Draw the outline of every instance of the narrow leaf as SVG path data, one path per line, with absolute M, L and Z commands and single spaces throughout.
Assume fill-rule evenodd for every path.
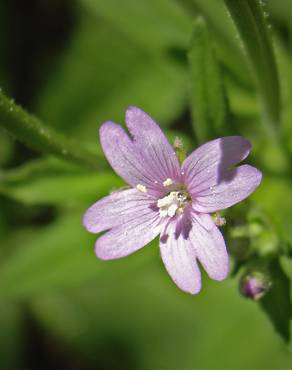
M 231 15 L 234 21 L 244 45 L 258 85 L 259 93 L 261 97 L 264 116 L 264 121 L 268 133 L 271 137 L 277 134 L 279 128 L 280 118 L 280 94 L 279 81 L 274 52 L 270 38 L 269 31 L 262 5 L 259 0 L 225 0 L 225 4 Z
M 219 136 L 224 132 L 227 114 L 226 98 L 223 87 L 220 70 L 216 57 L 205 21 L 199 17 L 194 24 L 193 35 L 190 50 L 188 55 L 190 72 L 190 78 L 191 84 L 190 88 L 191 94 L 191 103 L 193 128 L 198 138 L 199 142 L 203 142 L 213 137 Z
M 250 72 L 248 66 L 243 57 L 243 52 L 238 43 L 238 41 L 235 36 L 235 28 L 233 23 L 227 13 L 223 2 L 216 0 L 181 0 L 182 4 L 195 16 L 201 15 L 205 20 L 216 43 L 216 51 L 218 55 L 218 59 L 227 67 L 241 84 L 246 87 L 252 87 L 253 84 L 250 78 Z

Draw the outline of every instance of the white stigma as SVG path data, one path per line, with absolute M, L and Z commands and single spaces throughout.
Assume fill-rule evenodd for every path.
M 139 184 L 136 186 L 137 190 L 141 191 L 139 192 L 147 193 L 147 189 L 146 186 Z
M 171 186 L 173 183 L 172 179 L 168 178 L 163 182 L 163 186 L 166 187 Z
M 183 212 L 183 210 L 188 201 L 187 194 L 185 194 L 185 192 L 178 191 L 174 191 L 172 192 L 171 192 L 166 196 L 162 198 L 157 201 L 157 205 L 159 209 L 159 213 L 161 217 L 168 217 L 166 216 L 172 217 Z

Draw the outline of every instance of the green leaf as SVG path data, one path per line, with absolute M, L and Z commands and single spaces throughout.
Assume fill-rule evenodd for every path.
M 278 22 L 282 25 L 287 27 L 290 28 L 290 32 L 291 31 L 291 27 L 292 15 L 290 9 L 291 4 L 290 0 L 269 0 L 266 4 L 271 15 L 273 20 Z
M 223 83 L 219 67 L 208 30 L 205 22 L 202 18 L 198 18 L 194 24 L 193 35 L 190 50 L 188 54 L 190 75 L 191 104 L 193 128 L 198 138 L 200 143 L 204 142 L 211 138 L 222 136 L 223 132 L 226 133 L 227 115 L 227 111 L 226 98 L 223 87 Z
M 77 206 L 83 204 L 89 203 L 124 185 L 123 181 L 115 175 L 113 171 L 104 172 L 90 172 L 77 166 L 73 166 L 63 161 L 57 160 L 54 158 L 47 158 L 30 162 L 25 164 L 19 168 L 1 173 L 0 174 L 0 193 L 13 198 L 28 205 L 41 204 L 49 204 L 63 206 Z
M 265 123 L 267 132 L 272 138 L 279 133 L 280 117 L 280 93 L 278 73 L 273 49 L 267 23 L 265 19 L 265 15 L 261 1 L 257 0 L 240 0 L 236 1 L 230 0 L 225 0 L 225 4 L 231 15 L 234 21 L 244 45 L 258 85 L 258 89 L 261 96 Z
M 28 113 L 19 106 L 15 104 L 13 100 L 7 98 L 0 89 L 0 125 L 4 128 L 19 140 L 23 142 L 30 147 L 40 152 L 53 154 L 91 167 L 97 168 L 101 167 L 100 159 L 98 160 L 97 155 L 92 153 L 88 149 L 81 146 L 80 143 L 72 139 L 68 139 L 67 137 L 45 125 L 36 117 Z
M 250 73 L 247 64 L 244 59 L 242 51 L 235 36 L 235 28 L 230 18 L 227 13 L 222 1 L 214 0 L 181 0 L 182 4 L 195 16 L 201 15 L 206 20 L 208 27 L 212 33 L 212 36 L 216 42 L 215 45 L 217 54 L 220 61 L 231 71 L 232 75 L 236 76 L 236 80 L 246 87 L 252 87 L 253 85 L 250 77 Z
M 233 114 L 236 118 L 246 119 L 249 122 L 258 120 L 258 106 L 256 100 L 256 96 L 255 92 L 241 87 L 238 82 L 231 79 L 226 78 L 224 81 L 226 88 L 227 93 L 228 91 L 228 101 L 230 105 L 230 109 Z M 247 126 L 252 129 L 251 125 Z
M 292 320 L 292 305 L 290 295 L 290 282 L 288 278 L 284 272 L 278 259 L 275 259 L 270 262 L 269 267 L 269 271 L 271 275 L 272 284 L 271 288 L 267 294 L 260 300 L 260 304 L 264 311 L 266 312 L 273 324 L 275 329 L 282 337 L 286 342 L 289 342 L 291 337 L 290 330 L 290 323 Z

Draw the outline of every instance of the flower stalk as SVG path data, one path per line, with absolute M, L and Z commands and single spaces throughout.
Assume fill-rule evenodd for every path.
M 4 127 L 9 133 L 28 146 L 37 151 L 44 153 L 53 154 L 89 167 L 97 168 L 101 168 L 101 164 L 96 154 L 83 147 L 76 141 L 67 137 L 41 122 L 37 117 L 27 112 L 12 100 L 5 96 L 0 88 L 0 126 Z

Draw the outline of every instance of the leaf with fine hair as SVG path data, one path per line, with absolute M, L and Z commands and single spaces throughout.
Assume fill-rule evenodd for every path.
M 216 51 L 218 55 L 218 58 L 223 65 L 236 77 L 236 80 L 246 87 L 253 87 L 248 66 L 243 57 L 243 52 L 239 46 L 238 41 L 235 36 L 235 28 L 230 18 L 227 13 L 223 2 L 216 0 L 181 0 L 182 3 L 194 17 L 201 16 L 204 18 L 215 42 Z
M 4 127 L 9 133 L 28 146 L 42 153 L 46 153 L 53 154 L 58 156 L 90 167 L 97 168 L 103 167 L 102 166 L 101 160 L 98 159 L 97 154 L 95 154 L 86 148 L 82 147 L 79 142 L 72 139 L 68 139 L 66 136 L 47 126 L 35 116 L 27 112 L 12 100 L 5 96 L 3 92 L 0 89 L 0 126 Z
M 233 19 L 242 40 L 255 76 L 258 86 L 258 90 L 261 97 L 264 116 L 263 119 L 268 135 L 272 138 L 279 135 L 280 115 L 281 111 L 280 100 L 280 92 L 278 72 L 273 48 L 268 27 L 263 8 L 262 2 L 258 0 L 224 0 L 227 8 Z

